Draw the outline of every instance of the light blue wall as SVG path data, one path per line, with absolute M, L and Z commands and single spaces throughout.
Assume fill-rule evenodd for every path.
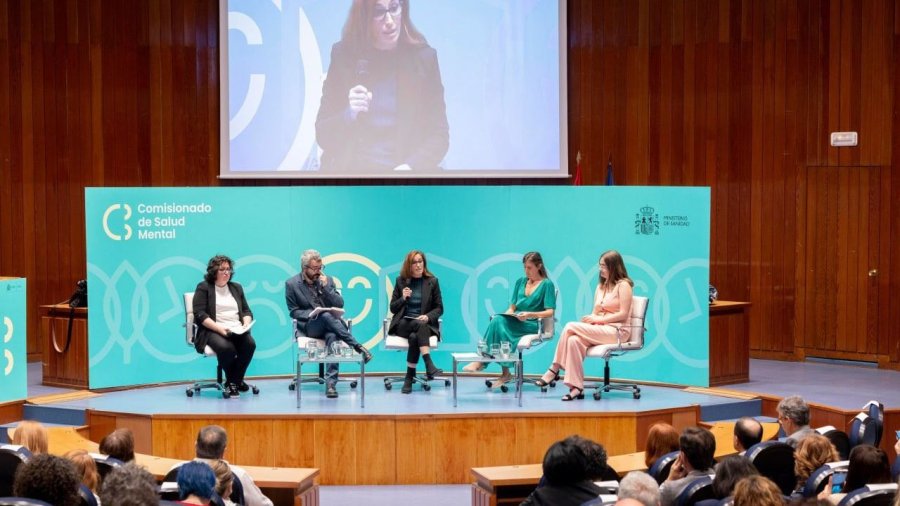
M 27 354 L 26 350 L 27 334 L 26 301 L 26 280 L 22 278 L 0 280 L 0 351 L 0 403 L 24 399 L 27 397 Z
M 98 188 L 86 190 L 88 277 L 91 288 L 89 330 L 90 384 L 95 388 L 209 377 L 213 362 L 201 360 L 184 341 L 182 292 L 192 291 L 203 276 L 208 258 L 220 252 L 235 258 L 235 280 L 243 285 L 258 322 L 252 331 L 259 345 L 249 375 L 291 373 L 290 321 L 284 301 L 284 281 L 298 272 L 300 251 L 315 247 L 325 256 L 326 270 L 343 288 L 348 316 L 354 318 L 354 334 L 376 353 L 368 371 L 395 371 L 403 369 L 404 356 L 382 350 L 380 329 L 392 283 L 408 250 L 416 248 L 426 251 L 430 268 L 441 281 L 444 301 L 444 344 L 435 355 L 438 365 L 449 369 L 449 352 L 472 350 L 492 313 L 506 309 L 512 282 L 522 274 L 521 255 L 530 249 L 542 252 L 551 277 L 559 287 L 558 328 L 590 311 L 600 252 L 615 248 L 623 254 L 637 295 L 650 296 L 647 348 L 617 361 L 616 377 L 704 386 L 708 383 L 708 288 L 710 192 L 708 188 L 664 187 L 543 187 L 383 186 L 377 187 L 225 188 Z M 527 357 L 526 373 L 540 373 L 549 363 L 555 344 L 550 343 Z M 175 212 L 145 212 L 148 205 L 195 206 Z M 147 232 L 171 232 L 172 238 L 147 238 Z M 601 373 L 600 364 L 595 364 L 588 374 Z M 154 223 L 174 219 L 175 225 Z

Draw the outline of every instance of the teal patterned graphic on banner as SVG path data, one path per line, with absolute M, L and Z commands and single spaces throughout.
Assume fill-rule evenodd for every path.
M 22 278 L 0 278 L 0 351 L 0 398 L 0 403 L 25 399 L 27 395 L 27 357 L 26 350 L 27 334 L 26 303 L 26 280 Z
M 406 253 L 412 249 L 425 250 L 430 270 L 440 279 L 444 303 L 444 342 L 434 354 L 438 366 L 450 370 L 450 352 L 473 350 L 492 314 L 506 310 L 514 281 L 523 275 L 522 254 L 540 250 L 551 278 L 558 286 L 557 329 L 591 311 L 600 254 L 609 249 L 621 251 L 637 294 L 650 297 L 646 347 L 617 360 L 616 377 L 699 386 L 708 384 L 708 305 L 710 193 L 709 188 L 665 187 L 543 187 L 385 186 L 381 187 L 213 188 L 92 188 L 86 190 L 88 277 L 90 290 L 89 351 L 90 387 L 99 388 L 211 377 L 215 364 L 201 358 L 185 341 L 183 294 L 194 290 L 211 256 L 222 252 L 235 260 L 234 281 L 242 284 L 257 322 L 252 331 L 258 345 L 248 375 L 290 374 L 293 370 L 291 323 L 284 299 L 284 281 L 298 272 L 301 251 L 312 247 L 322 253 L 326 272 L 341 289 L 356 338 L 376 353 L 366 372 L 401 371 L 405 366 L 405 355 L 382 349 L 381 322 L 388 314 L 389 297 Z M 554 353 L 556 339 L 526 357 L 526 374 L 545 371 Z M 586 375 L 602 375 L 602 363 L 587 364 Z

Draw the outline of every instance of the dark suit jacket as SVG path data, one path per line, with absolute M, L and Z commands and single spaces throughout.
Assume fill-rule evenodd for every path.
M 601 491 L 600 487 L 589 481 L 585 481 L 567 486 L 560 486 L 548 485 L 535 489 L 520 506 L 579 506 L 588 501 L 595 499 L 600 495 Z
M 305 335 L 307 322 L 310 314 L 315 307 L 312 302 L 313 298 L 309 287 L 304 281 L 301 274 L 297 274 L 285 282 L 285 293 L 286 303 L 291 317 L 297 321 L 298 330 Z M 329 276 L 326 285 L 322 287 L 322 300 L 325 307 L 344 307 L 344 301 L 341 295 L 336 289 L 333 278 Z
M 398 165 L 406 162 L 417 172 L 435 172 L 449 149 L 449 132 L 443 88 L 436 51 L 428 45 L 413 46 L 402 42 L 394 55 L 398 63 L 396 151 Z M 366 134 L 360 121 L 351 120 L 348 101 L 348 91 L 359 83 L 365 85 L 365 75 L 360 76 L 359 61 L 368 61 L 366 54 L 357 54 L 345 42 L 337 42 L 332 48 L 330 61 L 316 122 L 316 141 L 323 150 L 321 171 L 340 172 L 354 171 L 354 166 L 365 165 L 356 160 L 355 139 Z
M 201 324 L 208 319 L 216 320 L 216 296 L 214 284 L 204 280 L 197 285 L 193 299 L 194 320 L 198 328 L 194 344 L 197 351 L 202 353 L 212 332 Z M 239 319 L 243 320 L 243 316 L 253 316 L 246 299 L 241 284 L 229 281 L 227 286 L 238 304 Z
M 438 320 L 443 313 L 442 297 L 437 277 L 424 277 L 422 289 L 421 314 L 428 316 L 428 323 L 434 334 L 439 336 L 438 324 Z M 395 330 L 406 313 L 407 304 L 407 300 L 402 297 L 402 289 L 410 285 L 410 280 L 406 278 L 402 278 L 398 276 L 395 281 L 394 288 L 390 303 L 390 309 L 393 314 L 389 327 L 389 333 Z

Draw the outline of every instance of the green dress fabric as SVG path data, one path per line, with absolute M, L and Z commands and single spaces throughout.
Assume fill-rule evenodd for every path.
M 527 281 L 526 276 L 518 279 L 513 290 L 510 302 L 515 308 L 515 312 L 539 312 L 548 309 L 555 309 L 556 303 L 556 293 L 554 285 L 549 278 L 545 278 L 529 296 L 524 295 Z M 491 320 L 485 332 L 484 338 L 489 350 L 493 344 L 500 344 L 504 342 L 510 342 L 511 350 L 514 352 L 521 337 L 528 334 L 534 334 L 538 332 L 538 324 L 537 320 L 520 321 L 514 318 L 498 316 Z M 514 362 L 501 362 L 500 365 L 504 367 L 512 367 Z

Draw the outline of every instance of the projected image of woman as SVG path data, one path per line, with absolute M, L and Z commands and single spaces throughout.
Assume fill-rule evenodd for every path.
M 323 150 L 321 171 L 337 174 L 394 173 L 400 175 L 410 170 L 412 175 L 436 171 L 448 150 L 449 132 L 444 99 L 444 92 L 436 53 L 410 20 L 410 0 L 354 0 L 340 40 L 332 47 L 331 58 L 316 122 L 316 140 Z

